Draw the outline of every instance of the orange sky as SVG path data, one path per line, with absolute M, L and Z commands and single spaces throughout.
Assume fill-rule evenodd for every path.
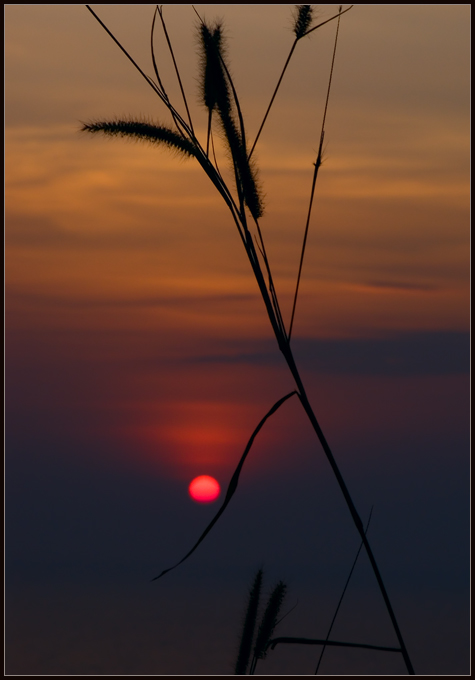
M 27 338 L 44 339 L 44 355 L 58 357 L 60 338 L 65 338 L 65 357 L 82 357 L 103 366 L 107 360 L 139 360 L 145 351 L 175 362 L 213 347 L 216 341 L 251 341 L 271 337 L 271 330 L 248 263 L 227 209 L 197 164 L 145 146 L 79 135 L 80 121 L 127 114 L 167 121 L 159 101 L 85 8 L 79 5 L 6 5 L 5 10 L 6 60 L 6 217 L 8 326 L 16 341 L 11 351 L 30 355 Z M 326 159 L 319 178 L 294 333 L 296 338 L 376 338 L 395 331 L 468 329 L 469 263 L 469 5 L 356 6 L 343 17 L 326 132 Z M 284 312 L 289 317 L 318 138 L 335 25 L 331 23 L 303 41 L 298 49 L 255 154 L 267 203 L 262 225 Z M 229 38 L 229 56 L 250 136 L 254 136 L 291 43 L 289 6 L 195 6 L 206 17 L 222 16 Z M 175 381 L 172 395 L 156 384 L 158 403 L 169 404 L 170 420 L 159 436 L 173 448 L 192 441 L 195 448 L 204 440 L 210 458 L 215 448 L 246 439 L 257 417 L 246 408 L 246 379 L 235 374 L 231 385 L 216 369 L 208 384 L 195 391 L 188 375 Z M 196 21 L 191 6 L 165 6 L 165 13 L 198 130 L 205 131 L 206 114 L 194 100 L 197 92 Z M 152 70 L 148 45 L 153 8 L 145 5 L 92 6 L 149 74 Z M 101 400 L 127 402 L 132 431 L 154 434 L 153 402 L 139 401 L 144 382 L 158 375 L 128 371 L 130 399 L 111 390 Z M 161 35 L 157 40 L 157 56 L 173 98 L 178 96 Z M 188 432 L 177 432 L 177 413 L 185 414 Z M 330 16 L 334 6 L 323 6 L 322 19 Z M 214 413 L 221 426 L 205 426 Z M 227 422 L 238 411 L 240 425 Z M 227 158 L 219 152 L 221 167 Z

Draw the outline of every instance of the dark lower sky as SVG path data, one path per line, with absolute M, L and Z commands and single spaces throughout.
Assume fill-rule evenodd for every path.
M 278 628 L 278 634 L 324 638 L 360 541 L 320 447 L 296 403 L 289 402 L 265 425 L 248 457 L 236 495 L 214 529 L 188 561 L 153 584 L 149 580 L 177 561 L 192 547 L 218 505 L 199 506 L 186 496 L 187 479 L 170 478 L 166 456 L 152 471 L 145 451 L 134 451 L 128 439 L 104 434 L 121 415 L 111 413 L 106 427 L 93 399 L 110 375 L 99 366 L 87 376 L 61 372 L 61 362 L 52 361 L 35 375 L 13 362 L 7 373 L 7 516 L 7 672 L 31 674 L 202 674 L 231 672 L 247 591 L 257 567 L 264 566 L 267 590 L 280 578 L 288 582 L 287 616 Z M 469 514 L 468 413 L 467 335 L 429 334 L 379 341 L 343 343 L 344 357 L 354 368 L 338 375 L 330 359 L 342 351 L 341 343 L 326 342 L 319 350 L 330 366 L 325 372 L 311 366 L 308 346 L 301 353 L 321 421 L 365 523 L 374 504 L 369 536 L 417 673 L 465 674 L 468 669 L 468 587 Z M 361 555 L 333 632 L 333 639 L 391 645 L 396 642 L 366 557 Z M 322 673 L 397 673 L 405 671 L 398 654 L 326 650 Z M 260 673 L 313 673 L 317 649 L 277 648 L 261 666 Z M 41 394 L 60 395 L 72 379 L 82 393 L 80 407 L 76 400 L 41 403 Z M 224 488 L 241 453 L 237 448 L 224 466 L 202 470 L 214 473 Z M 194 365 L 203 381 L 219 360 L 197 360 Z M 237 361 L 242 372 L 254 361 L 245 347 Z M 256 424 L 268 407 L 254 408 Z M 389 356 L 403 366 L 395 376 Z M 255 373 L 257 391 L 261 371 Z

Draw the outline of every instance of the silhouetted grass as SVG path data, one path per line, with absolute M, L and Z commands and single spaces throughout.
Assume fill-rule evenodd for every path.
M 260 599 L 260 594 L 263 576 L 263 570 L 259 569 L 256 574 L 253 585 L 250 591 L 248 604 L 244 621 L 239 650 L 235 668 L 235 674 L 246 674 L 250 659 Z
M 278 401 L 261 421 L 254 432 L 230 482 L 224 504 L 195 545 L 178 564 L 187 559 L 201 542 L 221 515 L 235 492 L 240 471 L 255 436 L 264 423 L 292 394 L 296 394 L 316 434 L 337 481 L 368 557 L 394 629 L 409 673 L 414 673 L 391 603 L 361 520 L 334 456 L 312 408 L 293 355 L 290 340 L 293 325 L 316 182 L 321 162 L 324 128 L 332 79 L 340 19 L 352 6 L 343 11 L 341 5 L 337 14 L 312 27 L 313 11 L 310 5 L 295 5 L 293 30 L 295 38 L 251 149 L 247 149 L 245 124 L 241 106 L 228 66 L 222 24 L 218 23 L 212 25 L 203 21 L 196 10 L 200 23 L 198 30 L 201 48 L 201 98 L 208 115 L 206 142 L 203 147 L 196 134 L 174 51 L 167 30 L 162 7 L 157 6 L 154 12 L 151 34 L 151 55 L 156 81 L 147 76 L 91 8 L 85 5 L 112 38 L 153 90 L 172 117 L 176 130 L 139 120 L 113 121 L 86 123 L 82 129 L 86 132 L 127 137 L 166 146 L 197 160 L 227 205 L 244 247 L 279 348 L 295 382 L 296 389 Z M 262 196 L 252 155 L 270 112 L 286 70 L 298 44 L 303 38 L 334 19 L 338 22 L 317 158 L 315 163 L 312 185 L 291 317 L 288 329 L 282 314 L 259 221 L 264 213 Z M 163 32 L 171 56 L 186 112 L 184 117 L 169 98 L 155 58 L 153 41 L 157 13 L 160 18 Z M 227 148 L 234 180 L 234 188 L 228 186 L 221 175 L 213 152 L 213 121 L 217 122 Z M 269 602 L 269 629 L 273 620 L 273 609 L 283 597 L 286 588 L 280 583 Z M 170 568 L 163 571 L 158 578 L 168 572 Z
M 254 646 L 252 658 L 248 674 L 253 675 L 258 661 L 265 658 L 275 629 L 279 622 L 278 618 L 283 602 L 288 587 L 280 580 L 270 594 L 267 604 L 262 615 L 260 624 L 254 641 L 254 635 L 259 608 L 263 577 L 263 570 L 259 569 L 256 574 L 249 595 L 248 603 L 241 636 L 241 640 L 234 673 L 238 675 L 246 674 L 251 656 L 251 651 Z
M 86 131 L 92 133 L 102 133 L 107 136 L 126 137 L 130 139 L 152 143 L 165 146 L 186 156 L 192 157 L 196 157 L 196 150 L 193 144 L 187 139 L 178 134 L 169 128 L 164 126 L 158 126 L 146 121 L 134 120 L 119 120 L 113 121 L 90 123 L 84 124 L 82 131 Z
M 278 622 L 278 617 L 286 594 L 287 586 L 280 580 L 271 593 L 257 634 L 254 652 L 253 660 L 251 665 L 250 674 L 254 674 L 256 666 L 258 661 L 266 657 L 268 645 Z

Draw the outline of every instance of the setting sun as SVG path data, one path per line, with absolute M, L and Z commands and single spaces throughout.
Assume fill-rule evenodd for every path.
M 220 487 L 218 482 L 213 477 L 206 475 L 201 475 L 192 480 L 189 486 L 189 494 L 194 501 L 202 503 L 209 503 L 215 501 L 218 497 L 220 493 Z

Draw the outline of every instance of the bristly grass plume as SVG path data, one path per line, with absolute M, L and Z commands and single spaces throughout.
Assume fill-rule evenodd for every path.
M 136 120 L 122 120 L 118 119 L 106 122 L 88 123 L 84 124 L 81 130 L 93 133 L 102 133 L 107 136 L 116 137 L 123 137 L 138 141 L 143 141 L 168 147 L 168 148 L 188 157 L 196 157 L 196 148 L 189 140 L 183 137 L 168 127 L 155 125 L 146 121 Z
M 278 617 L 286 594 L 287 586 L 280 580 L 271 593 L 263 613 L 256 637 L 254 642 L 254 635 L 258 613 L 263 579 L 263 570 L 259 569 L 256 574 L 249 595 L 248 604 L 244 621 L 238 655 L 235 667 L 235 675 L 246 675 L 253 647 L 253 654 L 248 674 L 253 675 L 258 661 L 265 658 L 269 644 L 275 629 L 279 622 Z
M 223 133 L 223 137 L 228 147 L 229 153 L 232 160 L 240 202 L 245 202 L 253 218 L 258 219 L 263 213 L 262 198 L 258 189 L 255 169 L 251 166 L 246 147 L 246 140 L 244 124 L 238 101 L 225 59 L 225 43 L 222 26 L 219 22 L 212 28 L 202 21 L 199 29 L 202 69 L 202 96 L 203 102 L 208 111 L 208 138 L 211 133 L 211 124 L 213 112 L 217 112 Z
M 244 621 L 239 650 L 235 668 L 235 675 L 241 675 L 246 674 L 250 659 L 259 605 L 261 588 L 263 577 L 263 570 L 259 569 L 256 574 L 249 596 L 248 604 Z
M 312 22 L 313 8 L 311 5 L 297 5 L 294 10 L 295 14 L 295 21 L 293 31 L 295 35 L 297 40 L 298 40 L 305 36 L 310 27 Z
M 280 580 L 271 593 L 257 634 L 252 665 L 251 664 L 250 674 L 254 674 L 258 660 L 265 659 L 267 652 L 268 643 L 271 639 L 278 622 L 278 618 L 284 599 L 287 589 L 287 585 Z

